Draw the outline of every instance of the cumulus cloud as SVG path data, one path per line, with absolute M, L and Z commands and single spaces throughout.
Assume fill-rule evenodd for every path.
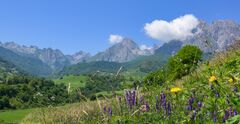
M 198 20 L 194 15 L 190 14 L 186 14 L 188 15 L 181 16 L 169 22 L 168 22 L 164 20 L 155 20 L 150 23 L 146 23 L 144 29 L 147 35 L 148 35 L 151 37 L 160 41 L 167 42 L 173 40 L 179 40 L 183 41 L 184 40 L 188 37 L 193 35 L 192 30 L 197 27 L 197 26 L 199 22 Z
M 150 47 L 144 44 L 142 44 L 141 46 L 140 44 L 140 49 L 143 50 L 151 50 L 153 48 L 151 47 Z
M 115 35 L 111 34 L 109 37 L 109 39 L 108 39 L 110 44 L 115 44 L 120 42 L 125 38 L 123 36 L 119 35 Z

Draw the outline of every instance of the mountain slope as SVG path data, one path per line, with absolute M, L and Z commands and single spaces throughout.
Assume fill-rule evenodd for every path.
M 0 57 L 0 83 L 5 79 L 6 79 L 7 76 L 12 75 L 20 74 L 21 72 L 22 71 L 18 70 L 16 66 L 11 63 L 6 61 Z
M 21 55 L 15 53 L 10 50 L 6 49 L 2 47 L 0 47 L 0 57 L 4 60 L 9 62 L 13 64 L 18 68 L 26 72 L 27 73 L 34 75 L 45 76 L 51 75 L 52 71 L 49 66 L 45 64 L 41 61 L 38 59 L 32 57 Z
M 147 55 L 151 54 L 145 51 L 140 49 L 139 47 L 133 40 L 125 38 L 122 42 L 116 44 L 106 50 L 106 51 L 98 53 L 98 54 L 92 57 L 89 61 L 101 61 L 118 62 L 127 62 L 136 59 L 138 56 Z
M 40 60 L 49 66 L 54 70 L 61 70 L 63 67 L 68 66 L 72 64 L 76 64 L 76 63 L 84 61 L 90 57 L 90 54 L 82 51 L 78 52 L 73 55 L 66 55 L 64 54 L 59 50 L 58 49 L 46 48 L 41 49 L 35 46 L 26 46 L 17 44 L 13 42 L 8 42 L 4 43 L 0 43 L 0 47 L 1 46 L 14 52 L 20 55 L 29 56 Z
M 233 44 L 236 40 L 240 38 L 240 25 L 237 23 L 233 21 L 227 20 L 219 20 L 217 21 L 212 22 L 214 23 L 208 24 L 203 21 L 200 22 L 198 26 L 195 30 L 194 36 L 189 38 L 185 41 L 182 42 L 185 44 L 190 44 L 199 46 L 202 50 L 206 52 L 221 51 L 226 49 L 229 45 Z

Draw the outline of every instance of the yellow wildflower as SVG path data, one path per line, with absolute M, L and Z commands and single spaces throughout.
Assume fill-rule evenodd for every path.
M 233 83 L 234 82 L 233 78 L 231 78 L 227 81 L 230 83 Z
M 218 79 L 214 76 L 212 76 L 209 78 L 209 82 L 213 82 L 217 80 Z
M 178 87 L 173 87 L 173 89 L 172 87 L 170 91 L 173 93 L 179 92 L 183 90 L 182 89 Z
M 228 81 L 229 83 L 233 83 L 239 80 L 237 77 L 230 77 Z

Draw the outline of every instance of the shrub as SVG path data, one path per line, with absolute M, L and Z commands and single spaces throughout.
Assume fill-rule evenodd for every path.
M 166 66 L 167 66 L 167 71 L 168 79 L 173 80 L 178 79 L 188 74 L 197 67 L 198 62 L 201 60 L 202 55 L 202 51 L 196 46 L 186 45 L 180 49 L 178 53 L 170 58 L 169 58 L 168 62 Z

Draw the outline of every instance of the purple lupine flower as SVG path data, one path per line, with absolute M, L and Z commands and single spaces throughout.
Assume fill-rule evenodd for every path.
M 160 102 L 159 104 L 159 99 L 157 95 L 156 97 L 156 111 L 159 112 L 160 110 L 160 105 L 159 107 Z
M 130 109 L 132 109 L 133 106 L 137 104 L 137 103 L 136 99 L 137 101 L 136 92 L 137 91 L 133 90 L 132 91 L 130 90 L 128 91 L 126 91 L 125 94 L 126 102 Z
M 132 99 L 131 97 L 132 101 L 132 105 L 136 105 L 136 92 L 137 91 L 133 90 L 131 95 Z
M 195 99 L 196 98 L 192 97 L 188 100 L 188 110 L 193 110 L 194 109 L 192 105 L 193 105 Z
M 166 108 L 166 96 L 164 92 L 163 91 L 160 95 L 160 104 L 165 110 Z
M 217 114 L 215 110 L 212 114 L 213 118 L 213 120 L 216 124 L 217 118 Z
M 235 115 L 238 115 L 238 113 L 236 109 L 235 108 L 233 113 L 235 117 Z
M 150 109 L 150 106 L 147 102 L 145 103 L 146 107 L 146 108 L 147 113 Z
M 202 106 L 202 102 L 200 100 L 198 103 L 198 108 L 201 108 Z
M 238 92 L 238 88 L 236 87 L 235 86 L 233 90 L 236 94 Z
M 224 123 L 229 117 L 229 113 L 226 109 L 225 111 L 225 115 L 223 117 L 222 122 Z
M 218 99 L 220 96 L 220 95 L 217 91 L 216 94 L 215 94 Z
M 112 108 L 108 108 L 109 117 L 110 116 L 112 116 Z
M 168 102 L 167 107 L 167 113 L 169 117 L 171 113 L 171 104 L 172 103 Z
M 104 113 L 108 112 L 107 111 L 107 107 L 105 105 L 103 109 Z

